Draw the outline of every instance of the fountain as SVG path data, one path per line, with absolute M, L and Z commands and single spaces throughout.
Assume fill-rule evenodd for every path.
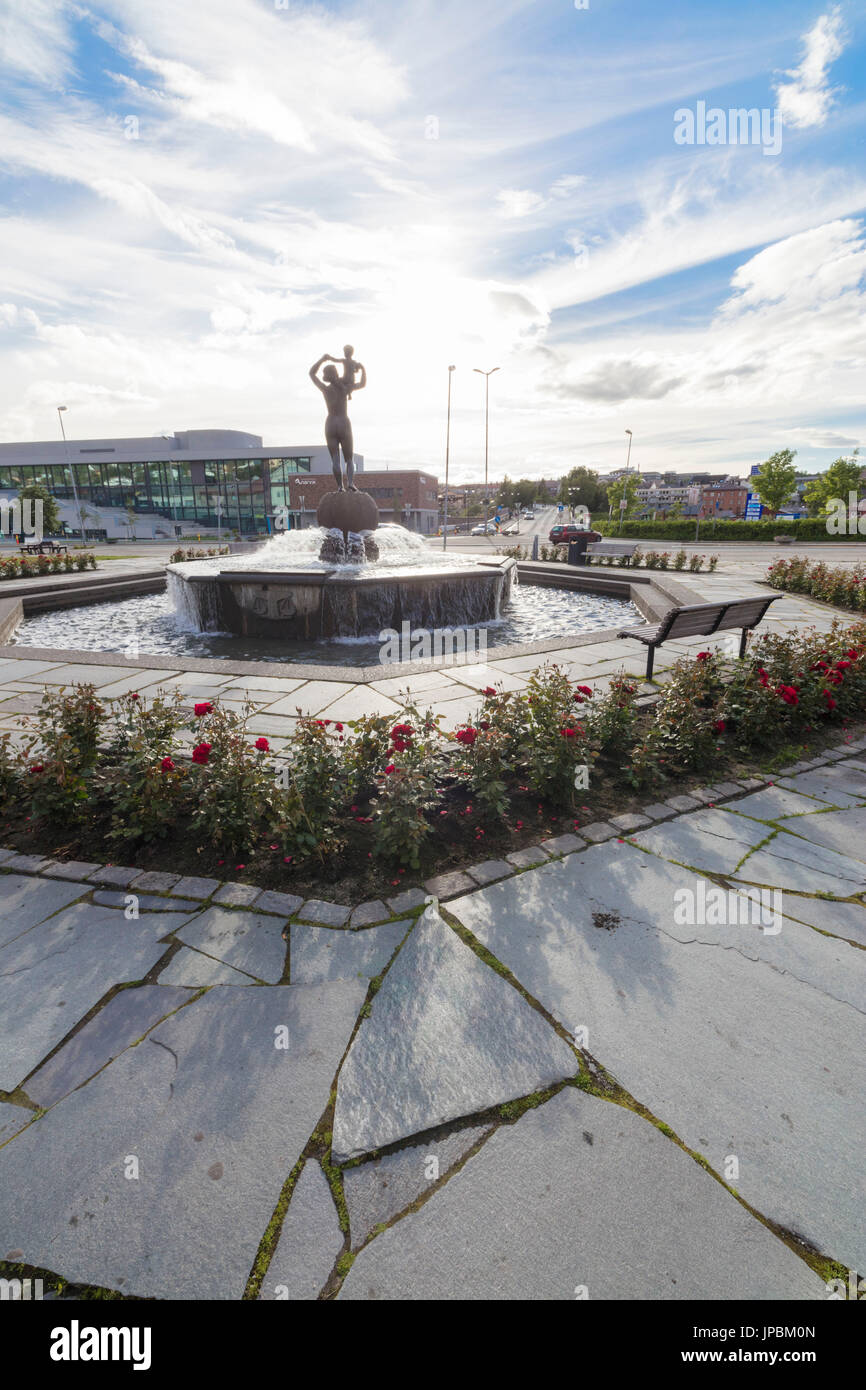
M 497 618 L 509 596 L 517 567 L 513 558 L 449 556 L 430 552 L 420 537 L 400 526 L 378 526 L 378 509 L 373 498 L 355 487 L 352 432 L 346 405 L 353 392 L 366 387 L 366 372 L 347 345 L 341 360 L 324 354 L 310 370 L 310 376 L 325 398 L 328 409 L 325 432 L 337 488 L 323 498 L 317 511 L 317 528 L 280 533 L 249 554 L 218 560 L 184 562 L 168 566 L 168 585 L 176 608 L 196 631 L 227 631 L 237 635 L 294 641 L 371 636 L 387 629 L 437 629 L 477 625 Z

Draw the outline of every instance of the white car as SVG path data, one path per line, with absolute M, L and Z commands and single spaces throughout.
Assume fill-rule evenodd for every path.
M 522 515 L 524 520 L 534 520 L 535 516 L 534 512 L 530 510 L 525 510 Z
M 495 534 L 496 530 L 496 526 L 494 522 L 488 522 L 477 525 L 470 530 L 470 535 L 475 536 L 479 536 L 487 534 Z

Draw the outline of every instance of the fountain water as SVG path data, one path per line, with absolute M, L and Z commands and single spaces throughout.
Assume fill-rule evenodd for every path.
M 323 527 L 283 533 L 244 555 L 175 564 L 168 567 L 168 583 L 173 602 L 189 625 L 199 631 L 228 631 L 245 636 L 295 640 L 373 635 L 387 628 L 401 629 L 403 622 L 425 629 L 476 625 L 497 618 L 510 593 L 516 569 L 513 558 L 444 555 L 427 547 L 421 537 L 399 526 L 386 525 L 376 529 L 374 560 L 366 537 L 350 532 L 346 560 L 336 564 L 328 557 L 338 551 L 332 531 Z

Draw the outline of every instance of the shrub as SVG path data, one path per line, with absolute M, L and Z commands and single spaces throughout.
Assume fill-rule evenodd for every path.
M 687 561 L 687 553 L 684 549 L 680 548 L 677 552 L 674 558 L 674 569 L 679 571 L 683 569 Z
M 610 681 L 609 689 L 603 694 L 595 698 L 589 718 L 589 740 L 598 757 L 602 757 L 623 771 L 626 767 L 636 741 L 637 713 L 636 703 L 638 683 L 621 673 Z
M 655 761 L 661 769 L 671 765 L 688 769 L 703 767 L 712 762 L 723 723 L 715 708 L 723 691 L 723 659 L 716 652 L 702 652 L 693 657 L 684 657 L 672 667 L 659 701 L 655 706 L 653 728 L 648 739 L 652 759 L 644 759 L 644 763 Z
M 274 821 L 278 803 L 278 787 L 266 740 L 262 739 L 258 748 L 250 744 L 246 732 L 246 723 L 253 706 L 248 706 L 242 715 L 213 705 L 208 712 L 196 720 L 195 733 L 200 741 L 193 753 L 194 799 L 191 820 L 193 834 L 204 843 L 213 844 L 236 853 L 249 848 Z M 206 750 L 205 754 L 196 759 L 196 750 Z
M 428 814 L 436 804 L 436 750 L 434 741 L 439 731 L 431 715 L 420 716 L 412 705 L 406 707 L 400 721 L 392 728 L 389 761 L 376 775 L 377 793 L 372 802 L 373 852 L 378 857 L 415 868 L 419 868 L 421 848 L 433 830 Z
M 44 692 L 38 712 L 27 723 L 37 731 L 25 743 L 21 761 L 25 770 L 23 792 L 29 802 L 32 816 L 52 821 L 75 820 L 90 796 L 99 739 L 105 713 L 92 685 L 79 685 L 66 690 Z
M 287 852 L 302 859 L 314 855 L 322 859 L 327 851 L 336 851 L 345 839 L 345 828 L 339 825 L 347 800 L 347 779 L 339 744 L 329 732 L 331 722 L 300 716 L 290 742 L 287 761 L 275 769 L 274 776 L 280 793 L 276 805 L 274 832 Z

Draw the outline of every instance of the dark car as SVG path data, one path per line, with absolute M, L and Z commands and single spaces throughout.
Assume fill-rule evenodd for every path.
M 601 539 L 600 534 L 589 531 L 586 527 L 573 523 L 562 523 L 553 526 L 549 533 L 549 540 L 555 544 L 564 544 L 582 537 L 591 541 Z

